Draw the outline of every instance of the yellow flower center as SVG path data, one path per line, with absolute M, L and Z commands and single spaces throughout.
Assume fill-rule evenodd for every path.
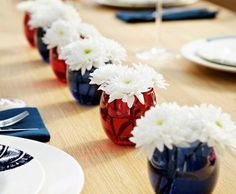
M 64 34 L 64 31 L 59 31 L 58 35 L 59 33 L 59 36 L 64 36 L 65 32 Z
M 85 49 L 84 52 L 84 54 L 89 54 L 93 51 L 90 49 Z
M 164 120 L 163 119 L 159 119 L 157 120 L 156 121 L 156 125 L 160 126 L 164 124 Z
M 123 83 L 128 85 L 129 84 L 133 81 L 129 80 L 124 80 Z
M 216 120 L 215 123 L 219 128 L 223 128 L 223 127 L 222 123 L 218 120 Z

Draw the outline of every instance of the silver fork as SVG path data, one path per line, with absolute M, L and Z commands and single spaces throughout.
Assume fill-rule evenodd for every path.
M 3 131 L 3 133 L 8 132 L 13 132 L 28 131 L 36 131 L 40 129 L 38 128 L 10 128 L 8 129 L 0 129 L 0 135 Z
M 4 120 L 0 120 L 0 127 L 5 127 L 13 125 L 18 122 L 20 121 L 29 115 L 29 112 L 27 111 L 25 111 L 17 115 L 10 118 Z

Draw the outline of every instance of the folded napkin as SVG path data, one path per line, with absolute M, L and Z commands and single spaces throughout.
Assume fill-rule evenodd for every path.
M 14 116 L 24 111 L 28 111 L 29 113 L 29 115 L 21 121 L 11 126 L 3 128 L 1 129 L 14 128 L 39 128 L 38 130 L 30 131 L 9 132 L 4 133 L 0 131 L 0 135 L 6 135 L 19 137 L 26 138 L 43 142 L 48 142 L 50 139 L 50 135 L 47 129 L 44 124 L 39 112 L 38 112 L 37 108 L 29 107 L 25 107 L 27 108 L 19 108 L 11 109 L 3 111 L 0 111 L 0 120 L 9 118 L 10 117 Z
M 182 20 L 195 19 L 203 19 L 212 18 L 216 17 L 216 16 L 219 11 L 217 10 L 213 10 L 206 8 L 175 8 L 173 9 L 164 9 L 163 12 L 162 17 L 164 21 Z M 144 22 L 153 21 L 155 20 L 155 16 L 156 12 L 152 11 L 148 10 L 150 11 L 121 11 L 116 14 L 116 17 L 121 20 L 130 23 Z

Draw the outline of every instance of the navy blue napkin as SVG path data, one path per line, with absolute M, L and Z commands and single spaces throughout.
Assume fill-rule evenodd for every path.
M 172 9 L 164 9 L 163 12 L 162 16 L 164 21 L 182 20 L 197 19 L 204 19 L 215 18 L 218 12 L 218 10 L 211 10 L 207 8 L 174 8 Z M 130 23 L 144 22 L 153 21 L 155 20 L 155 12 L 153 11 L 143 11 L 136 10 L 138 11 L 121 11 L 117 12 L 116 17 L 121 20 Z
M 29 113 L 29 115 L 21 121 L 11 126 L 3 128 L 1 129 L 14 128 L 39 128 L 39 130 L 32 131 L 28 131 L 12 132 L 0 133 L 0 135 L 6 135 L 19 137 L 26 138 L 43 142 L 48 142 L 50 139 L 50 135 L 47 129 L 44 124 L 39 112 L 37 109 L 38 108 L 29 107 L 25 107 L 27 108 L 19 108 L 11 109 L 3 111 L 0 111 L 0 120 L 9 118 L 10 117 L 14 116 L 24 111 L 28 111 Z

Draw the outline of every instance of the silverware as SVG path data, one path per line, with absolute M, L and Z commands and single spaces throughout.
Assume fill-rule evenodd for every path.
M 25 111 L 17 115 L 10 118 L 4 120 L 0 120 L 0 127 L 5 127 L 13 125 L 18 122 L 20 121 L 29 115 L 29 112 L 27 111 Z
M 12 128 L 8 128 L 10 129 L 0 129 L 0 133 L 3 132 L 12 132 L 25 131 L 35 131 L 40 129 L 38 128 L 24 128 L 20 129 L 19 127 L 19 129 L 15 128 L 16 129 Z

